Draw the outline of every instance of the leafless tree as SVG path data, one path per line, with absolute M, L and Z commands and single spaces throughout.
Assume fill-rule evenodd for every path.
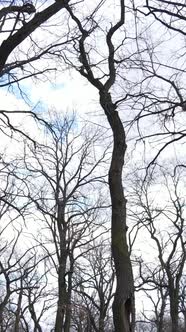
M 83 248 L 90 243 L 102 233 L 107 232 L 107 227 L 104 226 L 106 220 L 101 215 L 109 205 L 102 194 L 104 187 L 105 179 L 104 168 L 106 164 L 108 149 L 100 149 L 100 153 L 95 154 L 94 147 L 102 137 L 99 130 L 91 132 L 85 127 L 79 133 L 74 129 L 75 125 L 75 118 L 70 119 L 66 117 L 63 120 L 56 115 L 46 129 L 45 139 L 42 144 L 38 145 L 36 149 L 29 143 L 25 147 L 25 154 L 23 167 L 29 175 L 29 179 L 27 183 L 28 196 L 32 203 L 38 214 L 37 218 L 39 223 L 36 228 L 42 227 L 42 233 L 37 237 L 36 241 L 43 249 L 50 259 L 53 275 L 57 276 L 57 311 L 55 323 L 55 332 L 70 331 L 72 306 L 71 305 L 71 299 L 73 287 L 73 276 L 75 263 L 82 256 Z
M 118 103 L 113 100 L 112 91 L 117 78 L 117 62 L 119 50 L 125 39 L 125 36 L 116 46 L 115 39 L 116 34 L 120 32 L 125 23 L 125 2 L 122 0 L 118 2 L 117 17 L 112 23 L 103 28 L 99 16 L 99 9 L 108 9 L 104 5 L 108 3 L 102 1 L 98 2 L 87 15 L 78 14 L 78 6 L 72 6 L 69 4 L 64 5 L 69 15 L 69 19 L 73 27 L 71 31 L 71 38 L 78 36 L 75 43 L 71 45 L 70 51 L 73 56 L 74 61 L 71 61 L 68 51 L 65 59 L 66 63 L 74 68 L 98 91 L 100 104 L 107 119 L 113 136 L 113 150 L 109 173 L 109 184 L 112 207 L 112 221 L 111 225 L 112 249 L 116 272 L 117 286 L 113 304 L 113 311 L 115 331 L 119 332 L 128 332 L 133 329 L 134 313 L 134 303 L 133 280 L 131 264 L 128 250 L 126 232 L 127 232 L 126 219 L 126 200 L 124 194 L 122 183 L 122 173 L 126 148 L 126 138 L 124 128 L 117 109 Z M 106 51 L 103 56 L 99 50 L 99 45 L 95 43 L 95 39 L 96 33 L 103 32 L 101 37 Z M 94 47 L 90 46 L 92 41 Z
M 17 170 L 17 164 L 14 160 L 14 166 L 10 161 L 11 158 L 5 152 L 2 156 L 0 163 L 0 177 L 1 181 L 0 202 L 0 252 L 1 256 L 0 263 L 0 282 L 1 286 L 0 303 L 0 327 L 1 331 L 24 331 L 23 325 L 23 318 L 22 305 L 25 300 L 24 293 L 32 290 L 36 287 L 26 282 L 35 272 L 39 263 L 44 260 L 44 256 L 37 253 L 38 247 L 24 240 L 25 234 L 25 217 L 27 216 L 29 203 L 28 199 L 23 196 L 25 176 L 20 180 Z M 37 289 L 41 286 L 37 285 Z M 24 316 L 28 319 L 28 316 Z
M 115 273 L 114 272 L 112 260 L 111 261 L 109 246 L 106 239 L 100 238 L 89 245 L 87 249 L 87 253 L 81 257 L 85 259 L 80 260 L 78 265 L 76 265 L 75 282 L 75 298 L 79 297 L 79 300 L 74 307 L 74 315 L 73 320 L 77 330 L 79 326 L 87 325 L 86 331 L 102 332 L 111 330 L 111 319 L 110 315 L 111 303 L 114 294 L 113 286 Z M 85 312 L 83 316 L 79 315 L 81 311 Z M 79 301 L 79 307 L 76 306 Z
M 145 323 L 146 328 L 150 328 L 147 326 L 149 325 L 158 332 L 162 332 L 164 329 L 164 322 L 168 311 L 167 309 L 168 295 L 169 293 L 166 280 L 166 276 L 162 268 L 157 265 L 153 268 L 150 264 L 146 264 L 140 260 L 138 260 L 139 268 L 139 280 L 137 277 L 136 286 L 136 291 L 144 292 L 148 301 L 151 305 L 152 309 L 151 308 L 152 315 L 149 317 L 147 308 L 147 314 L 145 309 L 143 313 L 142 313 Z
M 0 254 L 1 252 L 0 269 L 1 297 L 0 304 L 0 323 L 1 331 L 11 331 L 17 332 L 24 329 L 26 323 L 29 331 L 30 325 L 30 320 L 26 311 L 26 307 L 28 308 L 28 303 L 26 304 L 26 293 L 35 292 L 36 289 L 41 292 L 41 286 L 39 283 L 43 277 L 33 283 L 34 278 L 38 265 L 46 258 L 42 255 L 37 254 L 38 246 L 28 246 L 24 241 L 23 227 L 20 226 L 20 216 L 16 217 L 11 216 L 10 220 L 7 223 L 8 213 L 1 218 L 1 220 L 4 224 L 1 228 L 0 237 L 1 235 L 1 243 Z M 10 215 L 14 215 L 12 211 Z
M 146 265 L 140 264 L 140 275 L 143 285 L 149 285 L 151 289 L 158 289 L 159 291 L 161 302 L 161 309 L 156 316 L 161 323 L 160 330 L 162 331 L 164 319 L 166 300 L 168 295 L 170 306 L 171 326 L 172 332 L 178 331 L 179 317 L 179 303 L 180 283 L 184 270 L 186 257 L 185 246 L 185 230 L 184 211 L 185 205 L 182 194 L 181 182 L 182 176 L 178 173 L 172 175 L 170 172 L 163 170 L 161 180 L 161 189 L 164 196 L 164 203 L 161 198 L 155 200 L 152 189 L 153 185 L 153 178 L 145 186 L 145 182 L 141 187 L 139 180 L 136 189 L 137 200 L 136 203 L 139 207 L 138 216 L 135 212 L 135 218 L 137 218 L 137 222 L 142 223 L 145 230 L 149 233 L 157 251 L 156 258 L 158 261 L 158 265 L 156 262 L 154 269 Z M 150 300 L 155 303 L 152 295 Z

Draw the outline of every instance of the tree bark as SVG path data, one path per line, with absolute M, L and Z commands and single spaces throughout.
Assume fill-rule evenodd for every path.
M 66 236 L 65 213 L 65 207 L 64 202 L 58 201 L 58 209 L 57 224 L 60 242 L 59 244 L 60 248 L 59 247 L 58 270 L 58 298 L 57 309 L 55 325 L 55 332 L 63 332 L 64 328 L 64 322 L 66 309 L 67 301 L 67 297 L 66 282 L 65 278 L 66 272 L 67 254 L 66 245 Z
M 170 289 L 170 310 L 172 326 L 171 332 L 177 332 L 178 330 L 178 310 L 179 304 L 178 295 L 178 291 L 176 289 L 172 289 L 171 291 Z
M 111 225 L 112 247 L 112 253 L 114 260 L 116 272 L 116 279 L 117 283 L 116 287 L 116 291 L 113 304 L 113 315 L 115 330 L 115 332 L 131 332 L 134 328 L 134 300 L 133 279 L 131 263 L 127 243 L 127 238 L 126 234 L 127 230 L 126 219 L 126 197 L 125 199 L 122 183 L 122 173 L 124 162 L 124 158 L 126 150 L 126 140 L 124 128 L 115 106 L 112 102 L 111 97 L 109 93 L 100 92 L 100 102 L 104 110 L 113 133 L 113 147 L 112 158 L 109 173 L 109 185 L 112 207 L 112 221 Z
M 29 307 L 28 308 L 32 319 L 34 323 L 34 328 L 33 332 L 42 332 L 42 329 L 39 323 L 39 319 L 38 321 L 34 307 L 34 302 L 32 302 L 31 295 L 31 288 L 29 291 L 29 295 L 28 299 L 29 303 Z
M 183 312 L 184 320 L 184 328 L 186 332 L 186 311 Z
M 59 267 L 58 276 L 58 296 L 57 311 L 55 325 L 55 332 L 63 332 L 64 320 L 66 305 L 66 289 L 65 276 L 64 267 L 62 263 Z
M 163 332 L 164 321 L 165 311 L 166 305 L 166 301 L 167 295 L 163 295 L 162 293 L 162 303 L 161 308 L 159 313 L 157 313 L 159 317 L 156 317 L 156 319 L 158 323 L 157 328 L 157 332 Z
M 71 307 L 72 285 L 72 279 L 73 267 L 71 267 L 71 271 L 68 275 L 68 290 L 66 294 L 67 295 L 66 302 L 66 312 L 64 326 L 64 332 L 70 332 L 71 315 L 72 313 Z
M 19 332 L 20 322 L 21 307 L 23 294 L 23 283 L 21 278 L 20 283 L 20 293 L 19 293 L 17 306 L 16 315 L 15 321 L 14 332 Z

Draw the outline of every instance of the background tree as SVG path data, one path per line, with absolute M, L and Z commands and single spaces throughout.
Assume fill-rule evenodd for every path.
M 75 281 L 75 297 L 79 302 L 79 310 L 74 311 L 78 313 L 73 318 L 74 324 L 77 328 L 80 324 L 83 330 L 99 332 L 109 331 L 112 327 L 110 313 L 113 296 L 113 287 L 115 274 L 112 261 L 110 255 L 109 243 L 107 239 L 99 238 L 98 240 L 94 241 L 88 245 L 87 250 L 82 256 L 83 260 L 76 265 Z M 84 314 L 82 318 L 80 313 L 83 309 Z
M 51 121 L 47 128 L 45 143 L 38 145 L 36 149 L 29 142 L 25 149 L 25 154 L 23 167 L 29 175 L 29 181 L 27 184 L 28 196 L 32 203 L 38 214 L 38 221 L 36 227 L 39 233 L 39 228 L 44 229 L 36 241 L 43 249 L 50 260 L 52 274 L 56 276 L 57 280 L 57 311 L 55 323 L 55 331 L 70 331 L 72 307 L 71 300 L 73 288 L 73 278 L 75 265 L 82 256 L 87 245 L 102 234 L 107 232 L 105 221 L 101 215 L 103 210 L 107 208 L 108 204 L 105 200 L 103 194 L 105 178 L 104 169 L 107 158 L 107 150 L 100 149 L 100 153 L 94 154 L 94 145 L 98 145 L 102 136 L 98 130 L 91 133 L 91 130 L 85 127 L 78 132 L 75 130 L 76 122 L 74 118 L 70 119 L 66 118 L 62 119 L 56 116 Z M 94 190 L 94 195 L 87 195 L 88 190 Z
M 180 173 L 171 174 L 162 169 L 161 186 L 162 193 L 165 198 L 162 206 L 161 200 L 154 197 L 153 190 L 153 180 L 151 179 L 146 185 L 140 186 L 139 181 L 135 191 L 138 197 L 136 203 L 139 208 L 138 213 L 134 213 L 138 223 L 142 223 L 145 229 L 149 234 L 155 245 L 157 252 L 155 256 L 159 263 L 159 267 L 156 263 L 154 268 L 150 269 L 147 265 L 144 271 L 140 262 L 140 275 L 143 285 L 149 285 L 151 289 L 158 289 L 159 293 L 161 296 L 161 309 L 157 314 L 158 324 L 160 327 L 160 331 L 163 331 L 163 324 L 165 317 L 165 312 L 166 298 L 168 294 L 170 306 L 171 326 L 172 332 L 178 330 L 179 318 L 179 304 L 180 282 L 183 274 L 186 256 L 185 249 L 185 233 L 184 210 L 185 204 L 181 194 L 181 180 L 182 178 Z M 150 300 L 154 303 L 153 294 Z

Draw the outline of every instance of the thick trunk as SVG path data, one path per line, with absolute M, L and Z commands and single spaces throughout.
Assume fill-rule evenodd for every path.
M 99 319 L 99 332 L 105 332 L 105 322 L 106 314 L 105 301 L 104 292 L 101 290 L 99 293 L 100 306 Z
M 65 313 L 66 309 L 66 290 L 65 275 L 64 264 L 62 264 L 59 266 L 58 277 L 58 296 L 57 311 L 55 325 L 55 332 L 63 332 L 64 320 Z
M 172 327 L 171 332 L 177 332 L 178 330 L 178 309 L 176 305 L 171 305 L 171 315 Z
M 170 310 L 172 326 L 171 332 L 177 332 L 178 330 L 178 310 L 179 302 L 178 297 L 178 293 L 175 289 L 171 291 L 170 292 Z
M 130 258 L 128 250 L 126 233 L 127 229 L 126 220 L 126 200 L 124 194 L 122 183 L 122 173 L 126 148 L 126 142 L 124 128 L 118 113 L 115 109 L 115 105 L 113 104 L 109 93 L 100 93 L 100 102 L 104 110 L 113 133 L 113 148 L 112 159 L 109 172 L 109 184 L 112 207 L 112 223 L 111 227 L 112 245 L 112 253 L 114 260 L 116 272 L 116 281 L 117 279 L 116 291 L 113 304 L 113 315 L 115 330 L 115 332 L 128 332 L 133 331 L 134 296 L 133 289 L 133 278 Z
M 186 332 L 186 311 L 183 312 L 184 318 L 184 329 Z
M 65 213 L 65 206 L 63 201 L 59 201 L 58 204 L 58 217 L 57 224 L 60 241 L 60 245 L 58 263 L 59 263 L 58 272 L 58 296 L 57 311 L 55 325 L 55 332 L 63 332 L 64 330 L 64 324 L 65 316 L 67 301 L 67 297 L 66 282 L 65 278 L 66 272 L 67 254 L 66 245 L 66 230 L 65 217 L 64 219 Z
M 64 327 L 64 332 L 70 332 L 71 315 L 71 301 L 72 285 L 72 273 L 69 273 L 68 278 L 68 284 L 67 301 L 66 311 Z M 71 269 L 72 272 L 73 268 L 73 266 Z
M 99 332 L 104 332 L 104 317 L 101 316 L 99 319 Z
M 70 305 L 68 299 L 67 302 L 67 306 L 65 316 L 64 331 L 65 332 L 70 332 L 71 315 L 71 308 L 69 307 Z

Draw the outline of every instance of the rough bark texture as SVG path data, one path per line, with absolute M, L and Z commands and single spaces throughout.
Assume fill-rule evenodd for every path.
M 186 332 L 186 312 L 184 310 L 184 328 Z
M 65 209 L 63 204 L 64 203 L 59 201 L 58 204 L 58 211 L 57 224 L 60 243 L 59 242 L 60 247 L 58 261 L 59 266 L 58 267 L 58 296 L 57 311 L 55 325 L 55 332 L 61 332 L 63 331 L 64 323 L 66 308 L 67 297 L 66 286 L 65 276 L 66 272 L 67 252 L 66 249 L 66 230 L 64 217 L 65 213 Z
M 124 194 L 122 183 L 122 173 L 126 148 L 126 141 L 124 128 L 118 113 L 115 109 L 115 106 L 112 102 L 110 94 L 108 92 L 104 95 L 100 94 L 100 102 L 104 110 L 113 133 L 113 150 L 111 163 L 109 173 L 109 184 L 112 207 L 112 223 L 111 227 L 112 233 L 112 253 L 114 260 L 116 272 L 116 278 L 117 282 L 116 291 L 113 304 L 113 313 L 115 332 L 129 332 L 133 331 L 134 307 L 133 282 L 133 278 L 131 264 L 128 250 L 126 232 L 127 232 L 126 217 L 126 200 Z
M 164 318 L 165 314 L 166 304 L 167 294 L 165 295 L 164 296 L 162 291 L 162 302 L 160 310 L 160 312 L 157 311 L 156 315 L 157 325 L 157 332 L 162 332 L 163 330 L 164 322 Z M 158 314 L 158 318 L 157 316 Z
M 171 289 L 170 292 L 170 312 L 171 316 L 172 326 L 171 332 L 177 332 L 178 330 L 178 313 L 179 303 L 178 290 L 176 289 Z
M 70 272 L 68 275 L 68 289 L 66 293 L 66 315 L 64 325 L 64 332 L 70 332 L 71 315 L 72 314 L 71 309 L 71 304 L 72 288 L 72 282 L 73 266 L 74 261 L 71 265 Z
M 66 302 L 66 291 L 65 276 L 63 263 L 61 262 L 58 273 L 58 297 L 57 310 L 55 326 L 55 332 L 61 332 L 63 331 L 64 321 L 65 312 Z

